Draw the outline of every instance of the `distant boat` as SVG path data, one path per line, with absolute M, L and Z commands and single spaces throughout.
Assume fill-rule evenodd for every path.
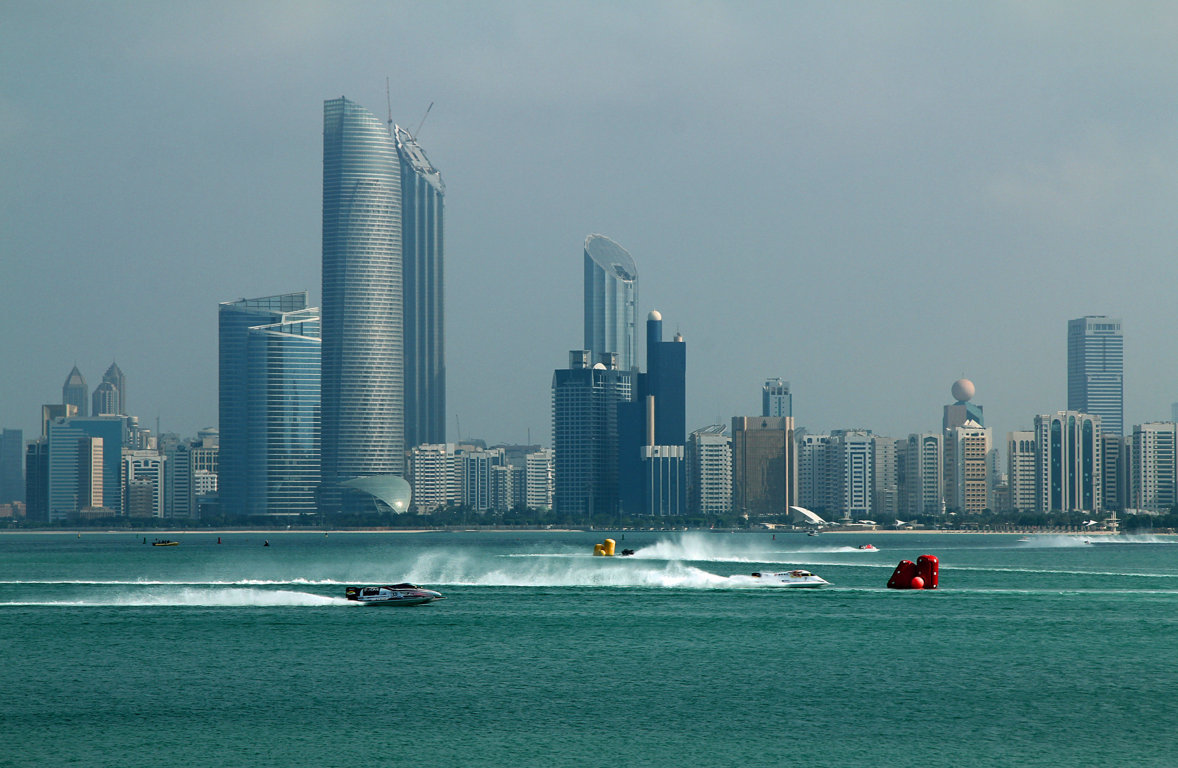
M 407 583 L 384 586 L 346 586 L 345 595 L 348 600 L 353 600 L 365 605 L 394 605 L 409 606 L 423 604 L 445 598 L 440 593 Z
M 830 585 L 827 581 L 805 570 L 796 569 L 790 571 L 771 573 L 764 573 L 756 572 L 751 574 L 756 580 L 775 586 L 780 586 L 796 588 L 812 588 Z
M 807 535 L 812 537 L 819 536 L 819 531 L 815 530 L 810 530 Z
M 158 539 L 152 542 L 152 546 L 178 546 L 180 542 L 172 540 L 160 540 Z
M 871 544 L 863 544 L 858 546 L 858 549 L 864 551 L 879 551 L 878 548 Z

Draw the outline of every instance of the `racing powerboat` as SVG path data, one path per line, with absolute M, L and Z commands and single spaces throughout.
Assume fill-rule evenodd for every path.
M 864 551 L 878 551 L 878 548 L 871 544 L 863 544 L 858 546 L 858 549 Z
M 392 605 L 409 606 L 423 604 L 445 598 L 440 593 L 408 583 L 380 586 L 346 586 L 345 595 L 348 600 L 353 600 L 365 605 Z
M 820 587 L 830 583 L 806 570 L 796 569 L 790 571 L 765 573 L 755 572 L 750 575 L 759 582 L 774 586 L 809 588 Z

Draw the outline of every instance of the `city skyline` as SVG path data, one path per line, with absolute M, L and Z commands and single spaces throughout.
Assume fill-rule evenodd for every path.
M 9 5 L 0 28 L 0 60 L 14 76 L 0 101 L 0 138 L 12 162 L 2 187 L 5 240 L 0 296 L 13 318 L 37 319 L 3 336 L 0 361 L 19 375 L 3 377 L 0 423 L 36 436 L 40 404 L 54 401 L 72 361 L 92 382 L 113 357 L 135 380 L 131 409 L 147 424 L 188 435 L 217 422 L 215 304 L 231 296 L 306 289 L 318 294 L 319 103 L 332 94 L 355 91 L 357 103 L 383 105 L 386 74 L 413 71 L 393 80 L 392 110 L 413 127 L 435 102 L 421 131 L 462 205 L 447 223 L 447 301 L 448 435 L 517 443 L 547 432 L 549 379 L 582 323 L 576 296 L 566 290 L 586 232 L 609 232 L 642 263 L 642 313 L 658 306 L 693 343 L 687 422 L 689 430 L 757 411 L 757 386 L 769 376 L 791 381 L 797 425 L 818 431 L 857 426 L 898 437 L 935 429 L 952 379 L 972 378 L 996 439 L 1066 405 L 1065 322 L 1091 313 L 1120 317 L 1126 324 L 1125 426 L 1168 418 L 1178 372 L 1171 336 L 1176 314 L 1166 290 L 1177 276 L 1167 222 L 1178 196 L 1171 169 L 1178 161 L 1168 97 L 1178 79 L 1168 46 L 1175 12 L 1144 7 L 1055 11 L 1002 8 L 673 8 L 570 5 L 538 17 L 511 3 L 464 21 L 447 8 L 291 10 L 281 30 L 259 22 L 266 11 L 217 5 L 144 17 L 133 6 Z M 623 29 L 603 42 L 605 56 L 582 57 L 584 30 Z M 254 37 L 225 58 L 200 42 L 247 31 Z M 101 81 L 77 82 L 80 56 L 101 62 Z M 406 14 L 431 38 L 402 33 Z M 128 44 L 112 51 L 105 42 L 117 27 Z M 511 376 L 485 375 L 509 359 Z M 440 49 L 464 51 L 453 60 L 433 55 Z

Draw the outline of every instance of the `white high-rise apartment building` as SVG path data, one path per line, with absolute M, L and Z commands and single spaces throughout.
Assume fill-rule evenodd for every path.
M 762 416 L 777 417 L 792 417 L 792 396 L 790 382 L 777 378 L 766 380 L 763 386 L 762 395 Z
M 907 516 L 918 516 L 939 515 L 944 512 L 943 472 L 942 468 L 943 456 L 942 445 L 943 439 L 940 434 L 930 433 L 918 434 L 914 433 L 908 436 L 906 445 L 904 467 L 904 500 L 903 513 Z
M 409 459 L 409 475 L 412 486 L 412 495 L 413 503 L 419 513 L 423 514 L 431 512 L 452 502 L 458 504 L 461 500 L 461 482 L 457 469 L 458 463 L 453 444 L 425 444 L 412 448 Z
M 1068 410 L 1035 416 L 1037 493 L 1037 512 L 1069 511 L 1098 512 L 1102 510 L 1102 455 L 1101 420 L 1100 416 Z
M 527 454 L 525 458 L 526 484 L 526 496 L 525 502 L 528 508 L 540 510 L 551 509 L 553 503 L 554 485 L 554 469 L 553 454 L 551 449 L 543 449 Z
M 945 439 L 946 507 L 972 515 L 980 514 L 989 507 L 989 456 L 991 448 L 991 433 L 989 428 L 983 427 L 972 421 L 968 421 L 963 425 L 947 430 Z
M 1011 508 L 1017 511 L 1032 511 L 1036 509 L 1036 456 L 1035 435 L 1033 431 L 1024 430 L 1007 432 L 1007 479 Z
M 875 436 L 873 451 L 874 464 L 873 475 L 873 515 L 897 517 L 900 508 L 897 466 L 897 441 L 889 437 Z
M 494 508 L 494 475 L 493 468 L 504 465 L 503 449 L 466 451 L 461 457 L 463 484 L 462 502 L 473 510 L 483 512 Z
M 872 494 L 874 487 L 874 440 L 870 430 L 833 430 L 831 435 L 834 452 L 833 478 L 836 490 L 837 509 L 846 518 L 854 519 L 870 517 L 873 511 Z
M 193 471 L 192 484 L 193 491 L 196 498 L 218 492 L 218 475 L 214 472 L 202 469 L 198 469 Z
M 1178 426 L 1173 422 L 1151 422 L 1135 426 L 1132 437 L 1132 447 L 1131 506 L 1135 509 L 1151 512 L 1156 514 L 1168 512 L 1178 500 L 1178 464 L 1175 459 L 1178 446 Z
M 732 507 L 732 458 L 731 437 L 727 434 L 725 425 L 713 425 L 693 432 L 688 438 L 689 476 L 689 511 L 700 514 L 721 514 L 730 512 Z
M 832 478 L 832 436 L 828 434 L 805 434 L 797 439 L 798 487 L 798 495 L 799 505 L 809 509 L 830 520 L 838 511 L 834 484 Z
M 130 497 L 134 488 L 137 492 L 129 501 L 130 507 L 127 512 L 128 516 L 164 517 L 164 471 L 165 457 L 152 450 L 126 450 L 123 455 L 124 483 Z

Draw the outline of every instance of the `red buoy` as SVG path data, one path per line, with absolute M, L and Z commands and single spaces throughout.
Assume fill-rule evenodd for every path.
M 916 564 L 909 560 L 902 560 L 896 567 L 891 577 L 887 583 L 887 587 L 893 589 L 910 589 L 912 580 L 917 574 L 917 568 Z
M 924 588 L 931 589 L 936 589 L 938 584 L 939 561 L 937 557 L 930 555 L 921 555 L 917 561 L 917 567 L 918 575 L 923 580 Z
M 896 567 L 891 577 L 887 583 L 887 587 L 891 589 L 936 589 L 938 584 L 938 574 L 939 566 L 938 559 L 931 555 L 921 555 L 915 563 L 908 560 L 902 560 Z

